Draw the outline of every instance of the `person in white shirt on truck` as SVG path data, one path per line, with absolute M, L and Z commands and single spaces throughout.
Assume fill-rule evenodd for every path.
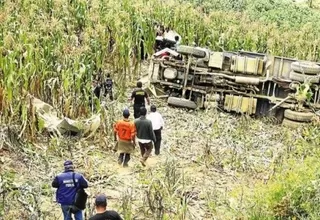
M 155 105 L 151 105 L 149 114 L 147 117 L 152 123 L 153 130 L 155 134 L 156 138 L 155 147 L 155 155 L 159 155 L 160 153 L 160 148 L 161 144 L 162 136 L 161 132 L 164 127 L 164 121 L 162 115 L 158 112 L 156 107 Z

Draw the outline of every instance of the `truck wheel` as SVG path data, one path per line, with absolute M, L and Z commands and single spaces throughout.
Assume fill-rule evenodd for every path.
M 320 73 L 320 66 L 312 62 L 311 62 L 297 61 L 299 62 L 295 62 L 291 63 L 291 69 L 295 71 L 295 72 L 308 74 L 312 75 L 316 75 L 316 74 Z
M 284 117 L 291 120 L 299 122 L 310 122 L 314 116 L 314 114 L 310 112 L 301 112 L 293 111 L 289 109 L 286 109 L 284 113 Z
M 192 109 L 196 109 L 197 107 L 196 103 L 192 101 L 182 98 L 173 97 L 169 97 L 167 102 L 168 104 L 173 106 L 185 108 Z
M 179 45 L 177 48 L 177 52 L 184 55 L 191 55 L 198 58 L 202 58 L 206 57 L 206 53 L 205 51 L 195 47 L 183 45 Z
M 288 119 L 284 118 L 282 124 L 283 126 L 291 128 L 297 128 L 299 127 L 307 125 L 305 124 L 307 123 L 293 121 Z
M 294 72 L 296 71 L 291 71 L 289 76 L 291 80 L 300 82 L 304 82 L 306 80 L 310 80 L 311 83 L 318 83 L 319 81 L 319 77 L 315 76 L 307 75 L 300 73 Z

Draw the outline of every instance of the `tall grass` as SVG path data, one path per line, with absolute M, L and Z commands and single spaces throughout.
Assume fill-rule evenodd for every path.
M 175 1 L 139 0 L 135 1 L 123 0 L 118 1 L 110 0 L 77 0 L 63 1 L 41 0 L 35 1 L 25 0 L 20 2 L 12 1 L 1 2 L 0 9 L 0 107 L 2 123 L 13 123 L 26 124 L 32 120 L 32 112 L 27 112 L 26 105 L 30 101 L 26 96 L 28 92 L 60 109 L 64 115 L 74 118 L 87 116 L 90 112 L 88 101 L 91 94 L 91 81 L 96 73 L 112 72 L 117 84 L 124 89 L 127 85 L 127 80 L 133 80 L 137 74 L 138 68 L 130 68 L 139 66 L 140 56 L 140 42 L 143 35 L 145 51 L 151 55 L 155 36 L 154 29 L 154 21 L 159 22 L 173 28 L 183 36 L 183 44 L 189 44 L 194 42 L 202 46 L 208 46 L 213 50 L 248 50 L 304 59 L 319 60 L 319 50 L 318 46 L 320 41 L 318 26 L 311 23 L 300 24 L 298 28 L 277 24 L 274 20 L 290 21 L 291 15 L 277 16 L 274 8 L 270 9 L 273 20 L 254 19 L 254 14 L 262 10 L 258 3 L 249 7 L 247 1 L 229 1 L 230 11 L 226 11 L 219 8 L 212 8 L 210 1 L 193 2 Z M 304 14 L 301 19 L 308 21 L 315 16 L 313 12 L 310 16 Z M 263 14 L 269 14 L 264 9 Z

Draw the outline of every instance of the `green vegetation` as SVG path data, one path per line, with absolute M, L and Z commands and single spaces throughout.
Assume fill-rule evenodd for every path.
M 60 171 L 62 161 L 67 157 L 72 157 L 94 185 L 91 194 L 104 189 L 108 194 L 115 186 L 122 195 L 113 201 L 127 220 L 139 216 L 148 219 L 229 219 L 236 217 L 250 219 L 319 219 L 319 200 L 320 138 L 319 127 L 312 126 L 304 128 L 302 134 L 247 118 L 239 120 L 216 113 L 182 113 L 178 110 L 159 109 L 164 112 L 169 124 L 166 136 L 168 149 L 165 157 L 176 157 L 180 160 L 166 160 L 151 169 L 144 170 L 137 166 L 133 167 L 128 179 L 117 173 L 112 166 L 116 163 L 115 155 L 111 155 L 111 123 L 117 118 L 126 98 L 127 89 L 140 73 L 140 42 L 143 35 L 146 52 L 151 55 L 155 36 L 154 29 L 155 21 L 174 28 L 183 38 L 184 45 L 195 42 L 199 45 L 209 47 L 213 50 L 248 50 L 308 60 L 319 61 L 320 28 L 320 13 L 314 0 L 313 8 L 283 0 L 195 0 L 191 1 L 125 0 L 38 0 L 0 1 L 0 196 L 0 217 L 7 219 L 58 219 L 60 211 L 57 207 L 52 208 L 50 185 L 51 175 Z M 108 71 L 116 81 L 118 98 L 120 102 L 106 110 L 102 110 L 103 122 L 98 134 L 92 140 L 78 141 L 55 138 L 49 140 L 40 134 L 44 121 L 37 121 L 28 94 L 29 93 L 52 105 L 70 118 L 88 117 L 92 113 L 88 103 L 91 93 L 91 83 L 96 74 L 101 72 L 105 75 Z M 299 95 L 308 98 L 308 94 L 302 91 Z M 111 161 L 108 167 L 100 161 Z
M 139 43 L 143 34 L 146 51 L 151 55 L 154 38 L 154 22 L 156 21 L 172 27 L 184 37 L 183 43 L 189 44 L 195 41 L 200 45 L 208 46 L 214 50 L 246 50 L 271 53 L 272 54 L 311 60 L 319 60 L 319 13 L 305 7 L 299 7 L 285 1 L 225 1 L 197 1 L 192 3 L 184 1 L 169 1 L 165 3 L 156 0 L 146 1 L 141 0 L 132 2 L 128 0 L 118 1 L 99 0 L 94 1 L 76 0 L 66 2 L 49 0 L 39 1 L 24 0 L 17 3 L 9 1 L 3 2 L 0 13 L 1 30 L 0 35 L 0 61 L 1 71 L 0 94 L 0 107 L 3 114 L 2 121 L 11 123 L 13 121 L 23 124 L 27 121 L 32 121 L 31 113 L 27 111 L 26 106 L 28 102 L 25 91 L 29 92 L 61 109 L 64 114 L 74 118 L 84 116 L 89 113 L 87 102 L 91 93 L 91 80 L 96 72 L 108 70 L 113 73 L 117 80 L 119 88 L 125 88 L 128 82 L 122 79 L 132 80 L 137 74 L 140 59 L 132 59 L 135 49 L 140 50 Z M 119 90 L 120 97 L 124 95 L 124 89 Z
M 272 179 L 269 175 L 265 176 L 264 181 L 256 183 L 254 189 L 246 187 L 241 187 L 242 193 L 245 191 L 243 197 L 246 205 L 243 208 L 244 213 L 252 219 L 310 219 L 318 219 L 320 216 L 319 211 L 319 201 L 320 197 L 319 186 L 319 174 L 320 164 L 317 158 L 319 157 L 319 148 L 320 140 L 319 133 L 316 128 L 311 127 L 305 129 L 300 137 L 290 136 L 290 140 L 287 144 L 286 149 L 278 157 L 278 161 L 270 166 Z

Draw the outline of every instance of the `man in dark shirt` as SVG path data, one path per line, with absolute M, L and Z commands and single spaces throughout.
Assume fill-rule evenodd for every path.
M 118 213 L 112 210 L 106 210 L 107 204 L 107 199 L 105 195 L 103 194 L 99 194 L 98 196 L 97 194 L 95 201 L 96 215 L 95 215 L 88 219 L 91 220 L 123 220 Z
M 153 143 L 156 143 L 156 138 L 155 134 L 153 130 L 152 123 L 149 119 L 146 118 L 147 111 L 145 107 L 141 107 L 140 111 L 141 115 L 139 119 L 136 119 L 134 123 L 135 123 L 137 135 L 136 134 L 137 138 L 140 148 L 141 154 L 142 157 L 140 161 L 143 166 L 146 166 L 145 163 L 152 151 L 153 147 Z
M 112 90 L 113 86 L 113 82 L 110 76 L 110 73 L 109 75 L 108 73 L 107 78 L 105 82 L 105 97 L 108 93 L 109 95 L 109 97 L 112 102 L 113 100 L 113 92 Z
M 131 98 L 131 102 L 133 99 L 134 103 L 134 117 L 135 119 L 140 117 L 140 109 L 141 107 L 145 107 L 145 98 L 147 101 L 148 105 L 150 105 L 150 100 L 148 95 L 142 88 L 142 84 L 141 82 L 137 82 L 137 89 L 135 89 L 132 93 Z

